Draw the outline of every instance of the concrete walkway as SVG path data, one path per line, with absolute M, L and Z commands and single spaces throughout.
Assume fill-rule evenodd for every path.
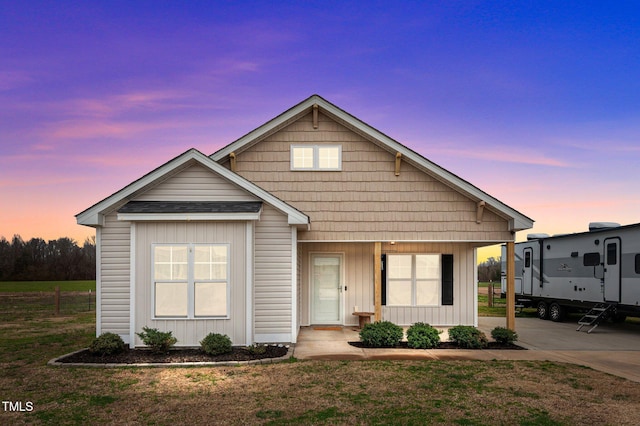
M 519 336 L 517 344 L 529 350 L 443 350 L 381 349 L 359 348 L 349 345 L 348 341 L 359 341 L 359 330 L 354 327 L 302 327 L 298 337 L 298 342 L 294 349 L 294 356 L 299 359 L 330 360 L 392 360 L 439 359 L 474 360 L 532 360 L 561 362 L 582 365 L 640 383 L 640 326 L 628 323 L 613 325 L 602 325 L 589 334 L 584 331 L 576 332 L 576 322 L 555 323 L 534 318 L 516 318 L 516 330 Z M 489 337 L 492 329 L 498 326 L 505 326 L 505 318 L 481 317 L 479 321 L 479 328 Z M 441 340 L 448 340 L 446 330 L 441 336 Z

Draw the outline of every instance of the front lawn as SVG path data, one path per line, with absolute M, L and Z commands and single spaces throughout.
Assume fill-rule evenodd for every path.
M 0 393 L 3 401 L 20 402 L 22 407 L 34 407 L 31 411 L 0 411 L 0 424 L 102 424 L 106 423 L 153 424 L 361 424 L 536 424 L 640 424 L 640 386 L 636 383 L 579 366 L 546 362 L 516 361 L 294 361 L 270 365 L 188 368 L 110 368 L 49 367 L 45 364 L 49 359 L 87 346 L 94 336 L 94 312 L 83 312 L 57 317 L 46 311 L 31 312 L 18 300 L 3 304 L 0 311 Z

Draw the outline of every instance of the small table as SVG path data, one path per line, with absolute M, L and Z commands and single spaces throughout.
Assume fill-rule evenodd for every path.
M 375 313 L 373 312 L 353 312 L 352 315 L 357 316 L 358 316 L 359 322 L 359 328 L 363 328 L 365 324 L 367 324 L 371 322 L 371 316 L 375 315 Z

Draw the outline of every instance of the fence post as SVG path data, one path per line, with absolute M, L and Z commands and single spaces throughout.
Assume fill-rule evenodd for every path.
M 57 317 L 60 313 L 60 288 L 61 287 L 57 286 L 55 288 L 55 314 Z
M 493 283 L 491 280 L 487 288 L 488 303 L 488 307 L 493 307 Z

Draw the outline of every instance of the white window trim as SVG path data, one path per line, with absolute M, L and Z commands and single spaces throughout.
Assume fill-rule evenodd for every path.
M 231 294 L 230 290 L 231 284 L 231 270 L 230 266 L 231 262 L 231 248 L 229 243 L 153 243 L 151 251 L 151 260 L 152 316 L 152 320 L 196 320 L 219 319 L 230 319 L 231 300 L 230 299 Z M 156 316 L 156 283 L 171 282 L 185 282 L 180 280 L 155 280 L 155 260 L 154 258 L 155 248 L 160 246 L 186 246 L 188 250 L 187 267 L 188 267 L 187 282 L 187 301 L 188 305 L 187 312 L 187 316 Z M 194 248 L 197 246 L 225 246 L 227 249 L 226 280 L 200 280 L 196 281 L 206 283 L 211 282 L 215 283 L 226 282 L 226 315 L 208 316 L 195 316 L 195 285 L 196 283 L 194 271 L 195 259 Z
M 342 145 L 335 144 L 327 145 L 310 145 L 299 144 L 295 145 L 290 145 L 290 171 L 342 171 Z M 338 162 L 339 164 L 337 168 L 319 168 L 319 148 L 338 148 Z M 310 168 L 294 167 L 294 152 L 295 148 L 313 148 L 313 166 Z
M 438 307 L 442 306 L 442 255 L 435 253 L 394 253 L 387 255 L 387 277 L 386 294 L 387 306 L 392 307 Z M 437 296 L 438 303 L 429 305 L 419 305 L 416 303 L 417 299 L 417 283 L 421 281 L 434 281 L 429 279 L 416 279 L 416 256 L 420 256 L 422 255 L 430 255 L 438 257 L 440 275 L 437 279 L 438 298 Z M 399 278 L 393 279 L 389 278 L 389 256 L 411 256 L 411 305 L 397 304 L 389 304 L 390 296 L 389 292 L 391 286 L 388 284 L 393 281 L 407 281 L 407 278 L 397 279 Z

